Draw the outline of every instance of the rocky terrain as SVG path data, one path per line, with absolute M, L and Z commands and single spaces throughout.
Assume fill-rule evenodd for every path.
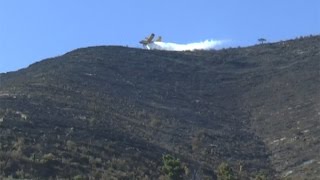
M 33 179 L 161 179 L 167 178 L 163 168 L 162 156 L 168 154 L 179 159 L 184 170 L 183 179 L 216 179 L 218 166 L 227 162 L 239 179 L 254 179 L 259 173 L 266 179 L 320 179 L 320 36 L 311 36 L 282 42 L 262 44 L 249 47 L 204 51 L 183 52 L 153 51 L 125 47 L 109 46 L 90 47 L 78 49 L 60 56 L 43 60 L 18 71 L 0 74 L 0 178 Z

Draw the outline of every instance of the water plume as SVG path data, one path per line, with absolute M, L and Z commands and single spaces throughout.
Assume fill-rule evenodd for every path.
M 223 43 L 223 41 L 217 40 L 204 40 L 206 41 L 191 43 L 185 44 L 181 44 L 166 42 L 158 42 L 156 41 L 151 43 L 147 45 L 146 46 L 147 49 L 156 49 L 160 50 L 177 51 L 184 51 L 203 50 L 208 50 L 215 49 L 215 48 Z

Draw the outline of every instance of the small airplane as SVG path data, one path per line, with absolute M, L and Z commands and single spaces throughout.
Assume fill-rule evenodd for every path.
M 161 42 L 162 41 L 162 37 L 160 36 L 155 40 L 153 41 L 154 36 L 155 38 L 155 34 L 153 33 L 148 37 L 147 37 L 143 40 L 142 40 L 138 43 L 142 44 L 144 47 L 148 47 L 146 46 L 154 42 Z

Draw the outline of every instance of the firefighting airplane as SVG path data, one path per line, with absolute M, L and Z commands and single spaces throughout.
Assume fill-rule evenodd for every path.
M 153 41 L 154 36 L 155 38 L 155 34 L 153 33 L 148 37 L 146 37 L 143 41 L 142 39 L 139 43 L 143 45 L 143 47 L 147 49 L 151 49 L 149 45 L 154 43 L 155 42 L 160 42 L 162 41 L 162 37 L 160 36 L 155 40 Z

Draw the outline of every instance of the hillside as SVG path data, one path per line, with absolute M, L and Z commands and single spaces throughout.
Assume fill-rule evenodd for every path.
M 164 173 L 161 168 L 163 154 L 170 154 L 179 159 L 186 168 L 185 179 L 216 179 L 217 169 L 222 162 L 227 162 L 242 179 L 248 179 L 260 173 L 264 174 L 270 179 L 289 177 L 293 179 L 316 179 L 320 177 L 320 139 L 320 61 L 320 35 L 304 38 L 243 48 L 234 48 L 212 51 L 179 52 L 155 51 L 113 46 L 90 47 L 78 49 L 61 56 L 41 61 L 21 70 L 0 75 L 0 177 L 26 178 L 33 179 L 63 178 L 104 179 L 153 179 L 164 178 Z

